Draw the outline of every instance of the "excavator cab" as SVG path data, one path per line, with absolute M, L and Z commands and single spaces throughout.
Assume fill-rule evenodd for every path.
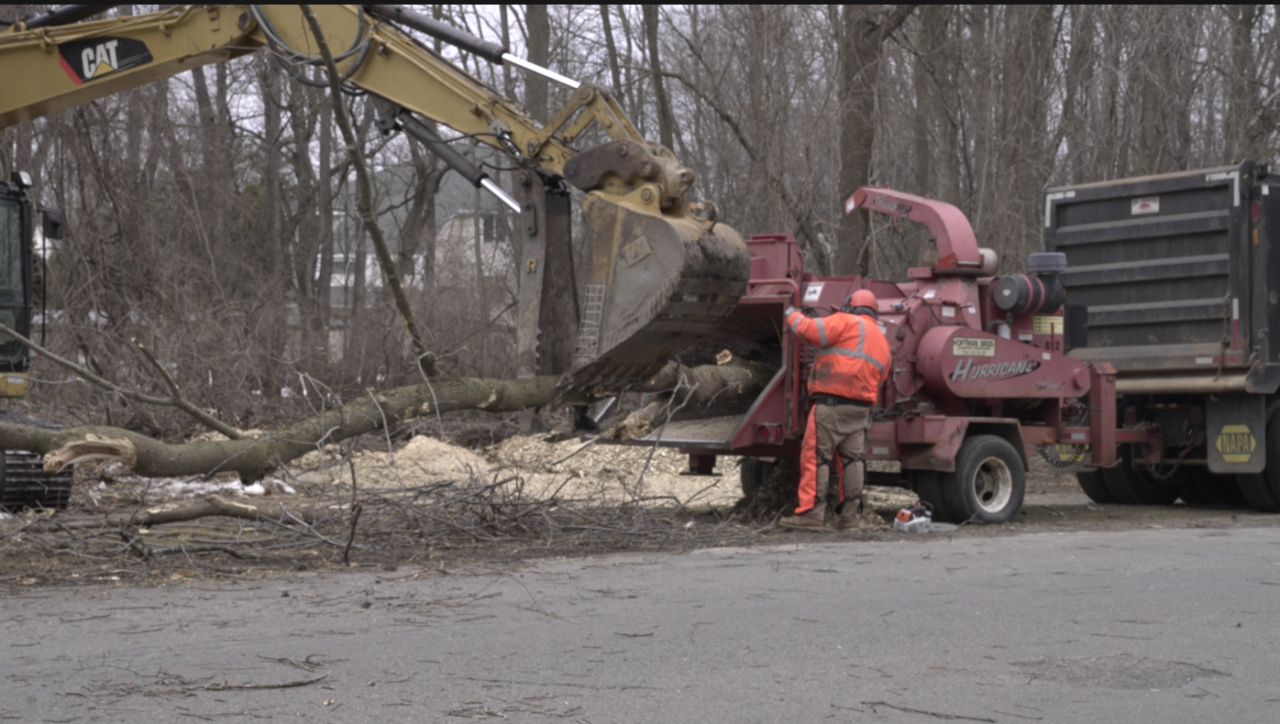
M 27 191 L 32 185 L 30 174 L 15 171 L 8 181 L 0 181 L 0 323 L 24 336 L 30 337 L 33 307 L 34 209 Z M 66 506 L 69 500 L 74 476 L 73 468 L 68 467 L 56 473 L 44 473 L 40 455 L 24 450 L 2 450 L 0 454 L 0 510 L 16 511 L 22 508 L 45 509 Z M 0 399 L 23 398 L 28 390 L 27 371 L 31 363 L 27 348 L 9 335 L 0 333 Z M 62 213 L 54 209 L 41 209 L 44 240 L 61 238 Z M 49 423 L 29 417 L 15 410 L 0 408 L 0 422 L 51 427 Z
M 32 316 L 31 269 L 33 221 L 32 206 L 26 191 L 31 185 L 30 175 L 24 172 L 14 172 L 10 181 L 0 183 L 0 323 L 25 336 L 29 336 Z M 26 377 L 14 373 L 25 373 L 29 366 L 28 348 L 11 337 L 0 332 L 0 374 L 5 375 L 0 388 L 0 397 L 19 397 L 26 394 Z

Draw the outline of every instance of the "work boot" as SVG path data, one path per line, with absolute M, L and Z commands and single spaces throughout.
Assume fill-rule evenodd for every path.
M 804 513 L 787 516 L 780 519 L 778 524 L 783 527 L 801 530 L 825 530 L 825 504 L 820 504 Z
M 836 528 L 841 531 L 857 529 L 860 527 L 862 502 L 861 496 L 856 496 L 845 501 L 841 510 L 839 518 L 836 524 Z

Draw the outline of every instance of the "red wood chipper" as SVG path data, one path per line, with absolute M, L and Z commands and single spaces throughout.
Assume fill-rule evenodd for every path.
M 936 521 L 1006 522 L 1021 510 L 1029 454 L 1040 454 L 1059 467 L 1080 464 L 1107 466 L 1115 464 L 1115 371 L 1106 363 L 1088 364 L 1065 355 L 1084 336 L 1084 316 L 1070 306 L 1057 276 L 1066 268 L 1062 254 L 1030 254 L 1026 272 L 996 276 L 996 253 L 979 247 L 966 216 L 948 203 L 881 188 L 861 188 L 846 201 L 846 212 L 863 209 L 925 225 L 937 254 L 931 266 L 908 269 L 908 282 L 888 282 L 860 276 L 821 278 L 805 270 L 805 255 L 790 234 L 750 237 L 751 273 L 748 289 L 733 313 L 707 337 L 742 357 L 776 363 L 777 371 L 759 396 L 713 409 L 687 411 L 641 441 L 677 447 L 690 455 L 690 472 L 711 472 L 719 455 L 742 456 L 743 491 L 749 494 L 766 480 L 776 460 L 798 457 L 807 411 L 806 376 L 812 351 L 781 323 L 788 304 L 820 317 L 839 309 L 856 289 L 872 289 L 879 301 L 879 323 L 894 351 L 893 369 L 881 392 L 867 446 L 866 459 L 898 464 L 871 466 L 868 483 L 908 486 L 933 506 Z

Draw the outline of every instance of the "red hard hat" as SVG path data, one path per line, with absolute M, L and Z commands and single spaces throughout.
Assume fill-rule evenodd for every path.
M 854 308 L 861 307 L 867 307 L 873 310 L 878 310 L 878 301 L 874 293 L 867 289 L 861 289 L 854 292 L 849 299 L 849 306 Z

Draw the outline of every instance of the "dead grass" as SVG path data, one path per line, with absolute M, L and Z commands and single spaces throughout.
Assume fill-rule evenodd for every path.
M 531 557 L 596 554 L 620 550 L 677 551 L 700 547 L 816 540 L 814 534 L 781 531 L 772 522 L 794 505 L 795 468 L 781 467 L 761 496 L 740 502 L 738 466 L 735 459 L 720 459 L 717 476 L 685 476 L 686 457 L 673 450 L 610 445 L 542 436 L 514 436 L 477 450 L 418 435 L 388 451 L 384 444 L 356 452 L 340 446 L 306 456 L 243 500 L 249 504 L 281 503 L 288 514 L 278 520 L 254 521 L 214 517 L 147 528 L 127 523 L 129 515 L 163 501 L 203 496 L 220 484 L 219 495 L 240 494 L 233 480 L 148 480 L 100 466 L 81 466 L 71 507 L 57 512 L 29 512 L 0 521 L 0 586 L 115 580 L 160 583 L 183 577 L 267 575 L 274 571 L 362 566 L 440 568 L 479 558 L 496 564 Z M 956 535 L 1000 535 L 1038 529 L 1183 526 L 1274 525 L 1280 517 L 1230 510 L 1036 503 L 1026 505 L 1018 522 L 1000 526 L 962 528 Z M 1029 476 L 1028 493 L 1068 495 L 1078 492 L 1073 476 L 1036 461 Z M 862 531 L 838 534 L 854 540 L 898 536 L 880 517 L 868 509 Z M 910 502 L 910 492 L 868 490 L 869 506 L 889 513 Z M 126 522 L 107 525 L 109 516 Z

